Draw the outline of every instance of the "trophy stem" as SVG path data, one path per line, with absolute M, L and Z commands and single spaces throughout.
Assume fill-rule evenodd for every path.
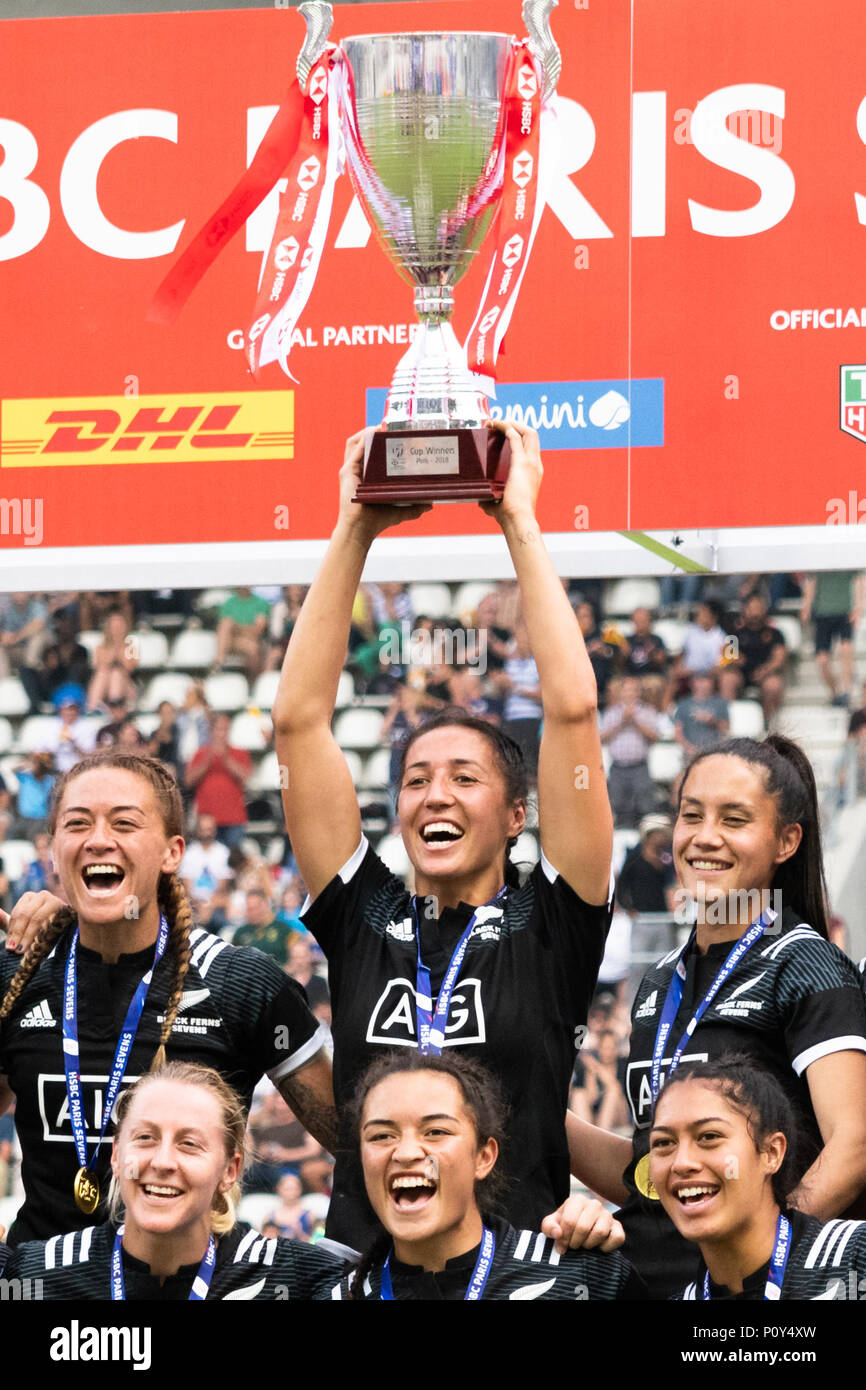
M 468 368 L 465 354 L 448 320 L 424 319 L 417 329 L 411 345 L 398 364 L 389 391 L 383 425 L 386 431 L 433 429 L 478 428 L 490 412 L 487 398 Z
M 415 312 L 422 323 L 434 324 L 451 319 L 454 307 L 453 287 L 449 285 L 435 286 L 416 286 L 414 294 Z

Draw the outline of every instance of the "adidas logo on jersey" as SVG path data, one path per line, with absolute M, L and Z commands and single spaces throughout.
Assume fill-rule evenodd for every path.
M 54 1027 L 57 1021 L 52 1015 L 47 999 L 31 1009 L 20 1021 L 20 1028 L 45 1028 Z
M 637 1019 L 647 1018 L 652 1016 L 656 1013 L 658 991 L 654 989 L 637 1011 L 635 1017 Z
M 411 918 L 405 918 L 401 922 L 397 923 L 390 921 L 386 928 L 386 934 L 391 936 L 398 941 L 405 943 L 412 942 L 414 938 L 414 927 Z

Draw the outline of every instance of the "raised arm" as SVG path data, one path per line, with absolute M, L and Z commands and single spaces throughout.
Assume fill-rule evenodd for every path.
M 330 729 L 340 675 L 346 658 L 353 603 L 370 546 L 378 533 L 394 523 L 419 517 L 428 506 L 396 507 L 357 505 L 351 501 L 360 478 L 365 435 L 363 431 L 347 440 L 345 460 L 340 476 L 340 514 L 323 562 L 299 613 L 285 657 L 272 715 L 286 824 L 295 857 L 311 898 L 316 897 L 358 847 L 361 835 L 360 814 L 352 778 L 345 759 Z
M 546 549 L 534 511 L 542 474 L 538 437 L 534 431 L 510 422 L 503 426 L 512 450 L 511 472 L 502 501 L 482 508 L 500 524 L 513 560 L 532 651 L 538 669 L 544 720 L 539 758 L 538 789 L 540 839 L 546 858 L 583 900 L 594 905 L 606 901 L 609 886 L 613 828 L 597 722 L 597 686 L 577 619 Z

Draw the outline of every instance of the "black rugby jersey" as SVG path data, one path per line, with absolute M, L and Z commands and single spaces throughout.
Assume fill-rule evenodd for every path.
M 482 1295 L 482 1300 L 521 1300 L 538 1299 L 564 1301 L 646 1299 L 646 1287 L 620 1252 L 603 1254 L 595 1250 L 570 1250 L 560 1256 L 552 1240 L 537 1231 L 517 1230 L 503 1222 L 493 1223 L 496 1245 L 492 1266 Z M 433 1275 L 418 1266 L 404 1265 L 391 1256 L 390 1269 L 394 1300 L 463 1300 L 479 1253 L 479 1247 L 447 1262 L 445 1269 Z M 382 1265 L 378 1264 L 363 1280 L 363 1301 L 380 1300 Z M 330 1296 L 335 1300 L 350 1299 L 352 1273 L 334 1287 Z
M 808 1091 L 806 1071 L 813 1061 L 842 1050 L 866 1051 L 866 1006 L 854 962 L 786 908 L 779 932 L 769 931 L 753 945 L 714 998 L 684 1050 L 680 1063 L 717 1060 L 726 1052 L 745 1054 L 774 1074 L 794 1106 L 804 1169 L 811 1165 L 823 1145 Z M 632 1008 L 632 1029 L 626 1087 L 634 1122 L 634 1158 L 623 1178 L 632 1195 L 620 1214 L 626 1229 L 628 1253 L 656 1297 L 667 1297 L 693 1277 L 697 1249 L 681 1238 L 659 1204 L 637 1193 L 633 1169 L 648 1151 L 652 1101 L 650 1087 L 653 1048 L 664 1002 L 679 956 L 679 947 L 661 959 L 643 978 Z M 735 944 L 729 941 L 712 945 L 704 955 L 690 951 L 681 1003 L 662 1061 L 662 1076 L 687 1024 Z
M 306 1299 L 329 1300 L 334 1281 L 346 1266 L 325 1249 L 288 1238 L 269 1238 L 241 1223 L 220 1239 L 207 1301 L 225 1300 L 236 1301 Z M 110 1301 L 111 1258 L 116 1228 L 107 1223 L 37 1241 L 28 1241 L 9 1251 L 5 1269 L 0 1253 L 0 1273 L 5 1280 L 19 1279 L 33 1299 Z M 124 1251 L 122 1257 L 126 1301 L 187 1301 L 200 1264 L 185 1266 L 161 1283 L 147 1265 Z
M 512 1223 L 535 1227 L 569 1195 L 569 1164 L 564 1122 L 577 1031 L 585 1023 L 610 921 L 611 905 L 586 905 L 543 857 L 520 888 L 509 888 L 503 900 L 479 909 L 453 997 L 445 1045 L 464 1048 L 500 1077 L 510 1107 L 509 1138 L 499 1161 L 510 1182 L 503 1204 Z M 409 893 L 362 839 L 359 849 L 301 917 L 328 957 L 334 1043 L 334 1085 L 338 1106 L 351 1099 L 358 1077 L 376 1052 L 393 1045 L 416 1046 L 416 943 Z M 348 1155 L 338 1155 L 327 1232 L 331 1238 L 358 1249 L 368 1247 L 379 1228 L 368 1205 L 358 1162 Z M 422 958 L 430 970 L 432 990 L 437 994 L 454 948 L 472 913 L 466 905 L 429 918 L 420 900 Z
M 255 1085 L 266 1072 L 275 1083 L 311 1060 L 328 1039 L 326 1031 L 309 1011 L 301 988 L 272 960 L 251 948 L 235 948 L 207 931 L 191 931 L 191 959 L 178 1012 L 167 1047 L 167 1058 L 213 1066 L 238 1090 L 248 1110 Z M 16 1096 L 15 1120 L 22 1151 L 22 1176 L 27 1197 L 8 1235 L 11 1244 L 83 1227 L 89 1219 L 74 1203 L 72 1184 L 79 1166 L 70 1125 L 62 1049 L 62 1000 L 65 969 L 72 930 L 68 930 L 28 982 L 11 1015 L 0 1026 L 0 1067 Z M 153 963 L 154 946 L 110 964 L 78 943 L 78 1019 L 82 1096 L 87 1129 L 88 1158 L 99 1134 L 105 1090 L 128 1003 L 143 974 Z M 149 1069 L 157 1046 L 173 974 L 172 961 L 165 954 L 156 968 L 125 1073 L 124 1090 Z M 104 1194 L 108 1192 L 111 1126 L 94 1165 Z M 20 963 L 18 957 L 0 951 L 0 998 Z
M 788 1211 L 787 1215 L 792 1227 L 792 1237 L 781 1293 L 781 1300 L 839 1301 L 863 1299 L 866 1295 L 866 1222 L 840 1219 L 824 1222 L 795 1211 Z M 735 1293 L 710 1281 L 710 1296 L 712 1301 L 763 1301 L 770 1261 L 743 1281 L 743 1291 Z M 676 1297 L 686 1300 L 703 1300 L 706 1266 L 701 1259 L 696 1278 Z

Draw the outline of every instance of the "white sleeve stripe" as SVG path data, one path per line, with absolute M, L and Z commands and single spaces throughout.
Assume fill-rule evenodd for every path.
M 525 1259 L 530 1240 L 533 1233 L 527 1229 L 520 1232 L 514 1253 L 514 1258 L 518 1260 Z
M 320 1024 L 312 1037 L 292 1054 L 266 1073 L 275 1085 L 286 1076 L 293 1073 L 301 1068 L 317 1054 L 321 1049 L 329 1044 L 330 1035 L 328 1030 L 324 1024 Z
M 73 1231 L 64 1235 L 62 1241 L 62 1249 L 61 1260 L 63 1267 L 72 1263 L 74 1252 L 74 1243 L 77 1232 Z
M 849 1224 L 849 1229 L 841 1240 L 836 1249 L 833 1260 L 834 1267 L 839 1267 L 841 1263 L 841 1258 L 847 1245 L 857 1230 L 863 1226 L 863 1222 L 859 1221 L 851 1221 Z
M 62 1238 L 59 1234 L 51 1238 L 47 1243 L 45 1249 L 45 1270 L 54 1269 L 56 1264 L 56 1254 L 58 1245 Z
M 191 956 L 191 965 L 197 967 L 201 959 L 207 952 L 210 947 L 221 938 L 200 928 L 198 931 L 198 939 L 194 950 Z M 190 939 L 192 942 L 192 933 Z
M 849 1050 L 854 1051 L 866 1052 L 866 1038 L 861 1035 L 848 1035 L 825 1041 L 806 1049 L 793 1059 L 791 1065 L 797 1075 L 801 1076 L 812 1063 L 824 1057 L 835 1053 Z
M 271 1238 L 267 1240 L 262 1260 L 262 1264 L 269 1266 L 272 1265 L 276 1253 L 277 1245 L 276 1238 Z
M 342 1295 L 341 1286 L 338 1284 L 332 1289 L 331 1294 L 331 1299 L 335 1301 L 342 1300 Z
M 810 927 L 799 927 L 785 933 L 777 940 L 772 941 L 769 946 L 762 950 L 761 955 L 775 959 L 784 948 L 799 941 L 807 940 L 820 939 L 819 934 Z
M 839 1220 L 836 1224 L 835 1229 L 825 1245 L 822 1253 L 821 1262 L 822 1267 L 828 1267 L 834 1247 L 839 1239 L 847 1230 L 849 1223 L 843 1220 Z
M 254 1241 L 259 1238 L 258 1234 L 253 1228 L 245 1234 L 237 1248 L 233 1262 L 236 1263 L 241 1262 L 245 1257 L 247 1251 Z
M 820 1256 L 821 1250 L 825 1242 L 831 1235 L 836 1226 L 839 1224 L 837 1220 L 832 1220 L 824 1225 L 815 1240 L 811 1248 L 804 1265 L 804 1269 L 810 1269 L 815 1267 Z
M 266 1237 L 259 1237 L 252 1247 L 249 1253 L 248 1259 L 250 1263 L 258 1263 L 263 1252 L 266 1241 Z
M 79 1255 L 80 1262 L 88 1262 L 90 1247 L 95 1227 L 90 1226 L 83 1230 Z
M 531 1257 L 531 1262 L 540 1262 L 544 1251 L 545 1243 L 547 1239 L 543 1233 L 539 1233 L 536 1239 Z
M 218 938 L 216 942 L 203 958 L 198 970 L 200 976 L 203 980 L 208 972 L 214 960 L 222 951 L 228 947 L 228 943 Z
M 849 1221 L 844 1221 L 840 1225 L 825 1249 L 823 1263 L 825 1268 L 831 1261 L 832 1254 L 832 1264 L 838 1268 L 839 1263 L 838 1252 L 838 1242 L 842 1239 L 842 1249 L 850 1238 L 855 1222 Z
M 559 1265 L 561 1257 L 559 1252 L 556 1249 L 554 1244 L 548 1259 L 548 1263 L 553 1266 Z

